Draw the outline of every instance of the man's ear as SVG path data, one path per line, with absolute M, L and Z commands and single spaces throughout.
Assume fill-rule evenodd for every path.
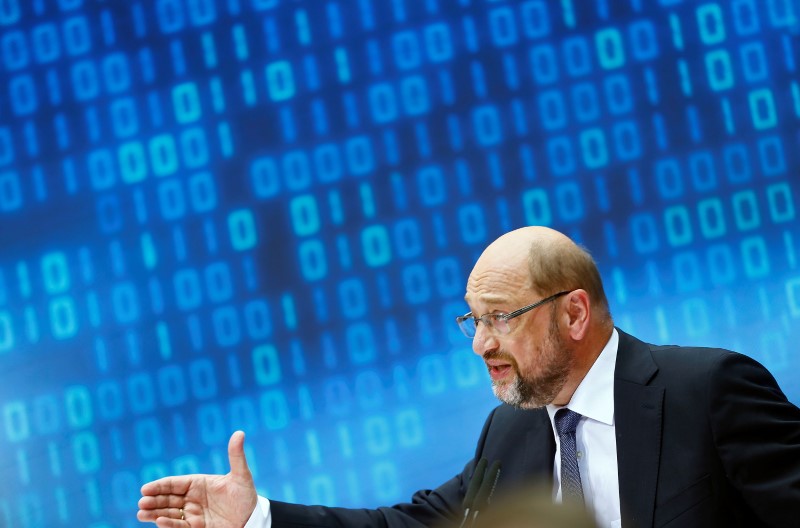
M 568 294 L 565 300 L 568 319 L 568 328 L 570 337 L 575 341 L 583 340 L 588 332 L 589 326 L 591 319 L 591 303 L 587 292 L 582 289 L 577 289 Z

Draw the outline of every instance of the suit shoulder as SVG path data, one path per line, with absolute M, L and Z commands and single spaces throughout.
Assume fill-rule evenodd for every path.
M 669 345 L 663 346 L 649 345 L 652 357 L 658 368 L 658 377 L 667 378 L 677 381 L 707 383 L 712 379 L 723 379 L 731 375 L 737 375 L 743 369 L 751 371 L 758 371 L 768 374 L 767 369 L 757 361 L 746 355 L 728 349 Z
M 660 367 L 688 365 L 694 368 L 718 368 L 722 364 L 730 362 L 736 363 L 741 362 L 746 362 L 758 364 L 758 362 L 747 356 L 738 352 L 720 348 L 671 345 L 659 345 L 647 344 L 653 358 Z

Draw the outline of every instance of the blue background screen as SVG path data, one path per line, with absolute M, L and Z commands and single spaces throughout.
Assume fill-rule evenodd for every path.
M 279 500 L 370 507 L 406 500 L 415 489 L 433 487 L 460 471 L 494 402 L 483 365 L 453 319 L 467 311 L 463 296 L 466 278 L 481 249 L 502 233 L 527 224 L 552 225 L 588 247 L 599 263 L 616 322 L 622 329 L 650 342 L 720 346 L 752 355 L 772 371 L 792 401 L 800 402 L 800 231 L 798 224 L 800 181 L 800 9 L 796 0 L 536 0 L 509 2 L 468 0 L 106 0 L 0 0 L 0 527 L 133 527 L 141 483 L 169 474 L 227 472 L 227 439 L 236 428 L 247 432 L 247 452 L 260 493 Z

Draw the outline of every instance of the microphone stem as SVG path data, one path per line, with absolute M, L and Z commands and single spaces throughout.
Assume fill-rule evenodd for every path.
M 459 528 L 465 528 L 467 521 L 469 518 L 470 509 L 466 507 L 464 514 L 464 516 L 461 523 L 460 522 Z
M 473 512 L 470 524 L 469 523 L 469 528 L 470 528 L 474 527 L 479 511 L 477 510 Z

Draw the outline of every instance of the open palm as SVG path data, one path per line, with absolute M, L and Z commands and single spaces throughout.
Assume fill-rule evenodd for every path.
M 251 474 L 243 451 L 244 433 L 237 431 L 231 437 L 228 447 L 228 452 L 231 469 L 227 475 L 193 475 L 166 477 L 146 484 L 141 488 L 142 497 L 139 501 L 137 518 L 144 522 L 155 522 L 159 528 L 214 528 L 243 527 L 250 517 L 257 502 L 257 495 Z

